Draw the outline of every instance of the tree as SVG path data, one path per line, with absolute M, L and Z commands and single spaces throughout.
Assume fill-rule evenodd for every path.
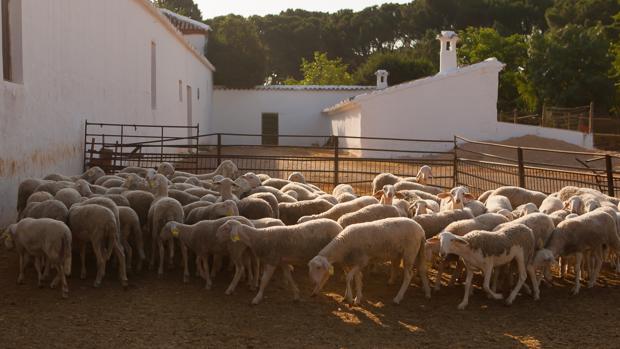
M 465 30 L 460 32 L 459 35 L 461 44 L 458 52 L 460 64 L 467 65 L 477 63 L 491 57 L 495 57 L 506 65 L 499 78 L 498 106 L 500 110 L 527 109 L 529 103 L 521 98 L 521 91 L 518 90 L 523 83 L 524 77 L 521 71 L 526 64 L 528 58 L 526 37 L 522 35 L 516 34 L 509 36 L 501 36 L 494 28 L 476 28 L 470 27 Z
M 376 82 L 375 72 L 380 69 L 388 70 L 389 74 L 389 83 L 393 85 L 431 75 L 435 72 L 432 63 L 425 59 L 416 57 L 414 49 L 402 49 L 397 51 L 386 51 L 376 52 L 369 57 L 355 72 L 355 77 L 356 83 L 368 85 L 372 85 Z
M 154 3 L 157 7 L 161 8 L 165 8 L 172 11 L 184 16 L 191 18 L 198 21 L 202 21 L 202 14 L 200 10 L 193 0 L 155 0 Z
M 616 0 L 556 0 L 554 5 L 545 11 L 545 17 L 550 28 L 561 28 L 568 24 L 576 24 L 586 26 L 592 26 L 600 23 L 607 26 L 613 22 L 612 16 L 620 11 L 620 3 Z
M 261 84 L 265 81 L 266 73 L 267 53 L 258 36 L 258 28 L 249 20 L 239 15 L 229 15 L 214 18 L 208 22 L 213 29 L 208 40 L 207 55 L 216 68 L 214 79 L 214 84 L 244 88 L 251 87 Z
M 600 110 L 611 105 L 614 89 L 614 85 L 608 74 L 612 69 L 612 57 L 609 41 L 605 34 L 604 28 L 600 25 L 587 28 L 579 25 L 570 24 L 562 28 L 549 30 L 545 33 L 537 32 L 531 35 L 529 42 L 529 58 L 525 68 L 526 79 L 529 87 L 523 90 L 526 97 L 539 106 L 543 103 L 558 106 L 576 106 L 587 105 L 593 100 Z
M 300 69 L 302 71 L 304 78 L 299 81 L 292 79 L 288 79 L 284 82 L 289 85 L 297 84 L 304 85 L 349 85 L 353 84 L 353 79 L 347 70 L 348 66 L 339 58 L 331 60 L 328 58 L 326 53 L 315 52 L 313 61 L 308 61 L 303 57 Z

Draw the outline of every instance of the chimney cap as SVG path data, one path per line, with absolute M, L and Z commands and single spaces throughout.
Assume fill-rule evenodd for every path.
M 389 72 L 388 71 L 383 69 L 380 69 L 378 70 L 373 74 L 378 76 L 381 75 L 385 75 L 385 76 L 389 75 Z
M 437 39 L 445 39 L 449 40 L 456 39 L 458 40 L 458 34 L 453 31 L 441 31 L 441 32 L 437 37 Z

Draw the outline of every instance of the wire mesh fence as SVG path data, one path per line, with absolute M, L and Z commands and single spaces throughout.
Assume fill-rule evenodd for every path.
M 391 173 L 403 178 L 415 176 L 422 165 L 430 165 L 433 170 L 433 185 L 446 189 L 459 185 L 467 186 L 472 193 L 477 195 L 500 186 L 518 186 L 547 193 L 554 192 L 568 185 L 592 188 L 615 196 L 620 190 L 620 159 L 613 154 L 563 151 L 503 145 L 473 141 L 456 136 L 451 140 L 436 140 L 333 136 L 287 135 L 274 135 L 221 133 L 199 135 L 198 127 L 104 124 L 86 123 L 84 163 L 85 167 L 98 165 L 108 173 L 114 173 L 127 166 L 156 167 L 163 161 L 174 163 L 176 170 L 194 173 L 212 172 L 223 160 L 232 160 L 242 172 L 262 173 L 276 178 L 286 178 L 293 172 L 302 172 L 308 181 L 329 193 L 337 184 L 351 184 L 359 194 L 371 194 L 373 177 L 381 173 Z

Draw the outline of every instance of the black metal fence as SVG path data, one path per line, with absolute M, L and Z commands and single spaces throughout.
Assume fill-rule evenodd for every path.
M 402 177 L 414 177 L 422 165 L 430 165 L 433 169 L 434 177 L 432 184 L 442 188 L 450 188 L 456 185 L 466 185 L 474 195 L 507 184 L 550 193 L 568 185 L 593 188 L 614 196 L 620 189 L 620 173 L 615 166 L 620 164 L 620 158 L 610 154 L 518 147 L 473 141 L 456 136 L 451 140 L 402 139 L 394 138 L 296 135 L 277 135 L 277 145 L 262 144 L 263 134 L 216 133 L 200 135 L 198 127 L 106 124 L 86 123 L 84 166 L 98 165 L 111 174 L 127 166 L 155 167 L 163 161 L 174 163 L 177 170 L 198 173 L 212 172 L 223 160 L 233 160 L 241 171 L 267 174 L 273 177 L 285 178 L 292 172 L 301 171 L 309 181 L 329 192 L 340 183 L 352 184 L 360 194 L 370 194 L 372 180 L 379 173 L 389 172 Z

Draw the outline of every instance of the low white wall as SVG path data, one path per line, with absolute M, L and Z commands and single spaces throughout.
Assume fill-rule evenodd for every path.
M 314 135 L 326 136 L 331 134 L 331 123 L 329 118 L 322 115 L 321 111 L 325 108 L 338 102 L 361 93 L 361 90 L 323 90 L 282 90 L 260 89 L 225 89 L 215 88 L 213 96 L 213 117 L 209 132 L 216 133 L 232 133 L 261 134 L 261 113 L 279 113 L 279 134 Z M 279 144 L 304 146 L 316 144 L 322 145 L 328 138 L 286 138 L 282 137 Z M 226 136 L 224 142 L 228 144 L 260 144 L 260 137 L 238 137 Z
M 541 137 L 565 141 L 565 142 L 586 148 L 594 148 L 593 139 L 593 135 L 576 131 L 559 129 L 528 125 L 515 124 L 500 122 L 495 122 L 496 133 L 490 138 L 487 140 L 502 141 L 510 138 L 528 135 L 533 135 Z
M 186 85 L 193 86 L 192 124 L 200 123 L 202 129 L 206 131 L 211 101 L 212 71 L 161 18 L 153 14 L 151 5 L 145 0 L 41 0 L 22 2 L 23 83 L 17 84 L 0 80 L 0 193 L 4 199 L 0 201 L 0 228 L 14 219 L 18 183 L 25 178 L 42 176 L 54 172 L 72 175 L 82 172 L 84 132 L 84 120 L 94 122 L 184 125 L 188 124 Z M 157 110 L 151 110 L 151 41 L 157 44 Z M 179 100 L 179 80 L 183 80 L 183 101 Z M 200 100 L 196 97 L 200 88 Z

